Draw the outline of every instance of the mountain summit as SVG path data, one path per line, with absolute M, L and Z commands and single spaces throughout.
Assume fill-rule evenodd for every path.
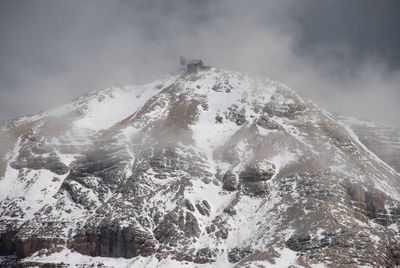
M 400 213 L 400 177 L 399 173 L 400 137 L 398 130 L 386 131 L 388 141 L 371 138 L 380 125 L 359 123 L 355 129 L 350 118 L 333 115 L 278 82 L 252 75 L 210 68 L 200 71 L 166 76 L 147 85 L 105 89 L 87 94 L 66 105 L 35 115 L 16 119 L 2 125 L 0 133 L 0 251 L 3 263 L 18 264 L 23 267 L 39 265 L 75 265 L 101 264 L 118 267 L 256 267 L 395 267 L 400 264 L 400 239 L 398 230 Z M 393 154 L 385 154 L 390 139 Z

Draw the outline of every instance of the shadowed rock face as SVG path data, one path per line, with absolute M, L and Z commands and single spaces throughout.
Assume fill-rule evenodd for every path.
M 254 182 L 265 181 L 271 179 L 275 172 L 275 168 L 272 164 L 268 163 L 261 163 L 263 164 L 257 163 L 247 165 L 244 170 L 240 172 L 239 177 L 242 180 L 246 182 Z
M 132 258 L 139 255 L 146 256 L 152 255 L 154 252 L 155 242 L 150 235 L 132 228 L 122 228 L 118 227 L 114 228 L 109 226 L 100 226 L 95 230 L 87 229 L 82 233 L 76 235 L 71 243 L 71 247 L 83 254 L 93 256 L 116 257 Z
M 388 157 L 383 143 L 375 142 L 381 151 L 368 143 L 364 144 L 331 115 L 279 83 L 261 78 L 211 68 L 207 71 L 164 78 L 149 85 L 125 89 L 109 89 L 91 93 L 62 108 L 61 120 L 47 114 L 17 119 L 3 128 L 0 137 L 13 136 L 6 149 L 0 149 L 0 167 L 5 166 L 0 185 L 6 191 L 0 191 L 0 251 L 2 255 L 16 252 L 19 264 L 27 266 L 29 256 L 35 254 L 39 263 L 47 263 L 45 257 L 54 253 L 79 254 L 85 265 L 84 255 L 92 256 L 132 258 L 138 256 L 151 257 L 154 262 L 173 260 L 231 267 L 268 266 L 283 256 L 291 256 L 298 267 L 310 267 L 314 264 L 323 264 L 335 267 L 396 267 L 400 261 L 400 237 L 398 232 L 400 216 L 400 175 L 384 164 L 382 159 L 394 168 L 395 157 Z M 137 262 L 129 264 L 140 267 L 144 264 Z
M 179 240 L 186 239 L 193 237 L 199 237 L 200 233 L 200 229 L 196 218 L 191 212 L 181 213 L 178 214 L 173 212 L 166 215 L 162 221 L 158 224 L 154 231 L 155 238 L 160 242 L 167 245 L 172 246 L 176 246 L 179 242 Z
M 25 240 L 20 240 L 19 238 L 16 242 L 16 251 L 17 255 L 19 258 L 23 258 L 31 256 L 34 252 L 37 252 L 41 250 L 45 250 L 49 249 L 54 252 L 57 252 L 60 248 L 57 249 L 57 245 L 61 245 L 65 243 L 65 240 L 56 238 L 45 238 L 33 236 Z
M 0 256 L 12 255 L 17 251 L 15 243 L 12 238 L 16 236 L 17 231 L 13 230 L 7 230 L 7 231 L 0 234 Z
M 227 191 L 233 191 L 237 189 L 238 189 L 238 179 L 236 174 L 231 172 L 229 169 L 225 174 L 222 180 L 223 182 L 223 189 Z
M 29 132 L 21 137 L 22 146 L 19 151 L 17 157 L 14 161 L 10 163 L 10 166 L 15 169 L 19 170 L 23 168 L 38 170 L 42 169 L 46 169 L 51 171 L 58 175 L 62 175 L 68 173 L 68 167 L 60 161 L 55 152 L 54 148 L 45 144 L 36 138 L 34 134 Z
M 253 251 L 249 248 L 233 248 L 228 254 L 228 258 L 229 262 L 234 263 L 236 263 L 240 261 L 246 257 L 247 256 L 253 253 Z

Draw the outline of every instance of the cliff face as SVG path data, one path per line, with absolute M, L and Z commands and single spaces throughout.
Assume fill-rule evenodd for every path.
M 388 151 L 387 144 L 376 137 L 372 143 L 370 134 L 351 128 L 340 118 L 335 117 L 281 84 L 267 79 L 212 68 L 198 73 L 172 75 L 143 86 L 109 89 L 93 92 L 59 108 L 40 114 L 11 121 L 1 127 L 0 138 L 7 146 L 2 147 L 0 163 L 0 208 L 0 252 L 4 255 L 17 254 L 17 263 L 58 263 L 79 258 L 78 264 L 113 261 L 112 257 L 123 257 L 130 266 L 152 266 L 206 264 L 217 267 L 244 267 L 261 265 L 283 267 L 311 267 L 316 264 L 343 267 L 394 267 L 400 263 L 400 247 L 398 229 L 400 213 L 400 177 L 397 162 L 398 150 Z

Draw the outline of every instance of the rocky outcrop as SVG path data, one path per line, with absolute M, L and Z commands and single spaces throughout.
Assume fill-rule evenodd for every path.
M 267 162 L 255 162 L 245 166 L 245 167 L 239 174 L 239 178 L 241 182 L 241 186 L 244 192 L 250 195 L 258 196 L 264 194 L 268 192 L 268 186 L 266 181 L 270 180 L 275 173 L 275 166 Z
M 323 236 L 323 237 L 319 239 L 314 237 L 313 240 L 309 234 L 295 234 L 290 237 L 285 243 L 286 246 L 290 249 L 294 251 L 298 251 L 303 252 L 311 250 L 320 249 L 322 248 L 330 245 L 330 240 L 328 236 Z
M 19 258 L 23 258 L 31 256 L 33 253 L 38 252 L 41 250 L 44 250 L 50 254 L 58 251 L 62 249 L 61 247 L 58 248 L 59 245 L 63 245 L 67 242 L 63 239 L 57 238 L 41 237 L 33 236 L 26 239 L 17 239 L 16 244 L 16 251 L 17 255 Z
M 358 211 L 359 211 L 367 217 L 382 225 L 387 226 L 395 222 L 400 218 L 399 210 L 391 209 L 391 211 L 387 210 L 385 205 L 387 202 L 388 197 L 382 193 L 378 192 L 370 192 L 366 190 L 359 186 L 347 185 L 346 189 L 351 201 L 352 206 Z M 398 207 L 400 204 L 397 204 Z
M 239 177 L 242 181 L 249 182 L 256 182 L 270 180 L 275 173 L 275 169 L 274 165 L 267 162 L 255 162 L 257 163 L 253 163 L 246 165 L 246 167 L 240 172 Z
M 108 257 L 118 257 L 131 258 L 139 255 L 144 256 L 149 256 L 153 254 L 155 250 L 155 241 L 150 234 L 139 230 L 134 227 L 106 226 L 99 226 L 94 229 L 85 227 L 83 232 L 76 235 L 73 239 L 69 246 L 75 250 L 85 255 Z
M 129 161 L 129 155 L 124 145 L 119 143 L 116 138 L 111 138 L 106 137 L 96 140 L 95 142 L 86 152 L 82 152 L 84 156 L 75 162 L 67 179 L 75 180 L 78 178 L 84 178 L 90 176 L 101 177 L 106 185 L 113 185 L 113 187 L 117 187 L 125 175 L 123 171 L 127 162 Z
M 184 212 L 182 211 L 178 213 L 174 212 L 166 214 L 164 218 L 157 226 L 154 230 L 154 235 L 157 240 L 161 243 L 165 245 L 172 246 L 177 246 L 179 242 L 185 244 L 190 243 L 192 237 L 196 238 L 200 236 L 200 232 L 201 232 L 197 218 L 190 212 Z
M 293 118 L 298 115 L 299 115 L 307 109 L 306 105 L 302 102 L 300 98 L 291 92 L 283 89 L 278 89 L 272 97 L 270 102 L 266 104 L 263 110 L 267 113 L 269 117 L 275 116 L 280 117 Z
M 274 130 L 279 128 L 279 124 L 275 122 L 270 118 L 267 116 L 261 116 L 257 121 L 257 125 L 263 128 L 267 129 Z
M 29 132 L 21 137 L 21 143 L 17 158 L 12 162 L 10 164 L 12 168 L 19 169 L 26 168 L 35 170 L 46 169 L 51 171 L 58 175 L 62 175 L 67 173 L 69 169 L 66 165 L 62 163 L 53 148 L 45 144 L 36 137 L 32 132 Z
M 0 256 L 12 255 L 16 253 L 17 249 L 15 244 L 15 240 L 14 238 L 17 233 L 17 231 L 10 228 L 9 230 L 5 230 L 5 231 L 6 232 L 0 233 Z
M 238 179 L 237 175 L 229 170 L 228 170 L 223 177 L 222 180 L 223 185 L 223 189 L 229 191 L 233 191 L 238 189 Z
M 238 110 L 239 109 L 237 105 L 233 105 L 229 107 L 227 112 L 225 114 L 225 118 L 235 123 L 236 125 L 241 126 L 247 123 L 246 114 L 245 116 L 246 112 L 244 109 Z
M 234 263 L 236 263 L 240 261 L 246 257 L 247 256 L 253 253 L 253 250 L 249 248 L 242 248 L 236 247 L 229 251 L 228 256 L 228 258 L 229 262 Z

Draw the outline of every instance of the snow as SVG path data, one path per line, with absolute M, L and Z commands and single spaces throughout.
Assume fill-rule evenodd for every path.
M 272 268 L 289 267 L 292 265 L 296 265 L 297 259 L 296 252 L 293 251 L 287 248 L 284 248 L 279 251 L 278 252 L 280 256 L 279 258 L 273 260 L 276 262 L 273 264 L 269 264 L 268 267 Z M 255 262 L 254 265 L 256 264 Z
M 374 241 L 375 243 L 379 243 L 380 239 L 377 235 L 371 234 L 369 235 L 373 242 Z
M 311 264 L 311 266 L 310 264 L 311 268 L 326 268 L 328 267 L 324 264 Z
M 198 121 L 190 127 L 193 131 L 193 137 L 196 142 L 196 146 L 204 151 L 211 166 L 213 166 L 212 155 L 214 150 L 227 142 L 232 135 L 242 127 L 229 120 L 225 119 L 224 115 L 232 105 L 236 105 L 239 111 L 243 109 L 246 111 L 246 118 L 250 118 L 254 113 L 251 108 L 254 103 L 268 102 L 276 89 L 273 85 L 272 81 L 263 79 L 259 77 L 254 77 L 247 75 L 243 75 L 239 73 L 222 71 L 221 75 L 217 70 L 213 70 L 200 77 L 194 84 L 189 86 L 196 88 L 195 93 L 199 96 L 206 96 L 207 109 L 201 109 Z M 220 91 L 213 90 L 213 86 L 224 81 L 220 81 L 222 76 L 233 88 L 227 92 L 222 90 Z M 216 122 L 216 116 L 224 117 L 222 122 Z M 244 104 L 244 99 L 248 100 Z
M 125 268 L 173 268 L 177 267 L 188 268 L 234 268 L 235 264 L 230 263 L 226 260 L 219 259 L 213 263 L 197 264 L 192 262 L 178 261 L 168 258 L 160 260 L 153 256 L 147 257 L 141 257 L 141 256 L 128 259 L 124 258 L 93 257 L 79 254 L 78 252 L 72 252 L 71 250 L 64 248 L 60 252 L 54 253 L 48 256 L 44 255 L 39 257 L 36 253 L 30 257 L 24 259 L 24 262 L 47 262 L 62 263 L 73 267 L 83 264 L 90 264 L 94 266 L 101 265 L 106 267 Z M 279 257 L 274 259 L 275 264 L 267 261 L 255 261 L 250 263 L 246 263 L 245 267 L 254 268 L 258 267 L 279 268 L 300 267 L 297 263 L 297 257 L 295 252 L 287 248 L 277 249 Z M 310 268 L 325 268 L 326 266 L 322 264 L 311 264 Z
M 36 254 L 30 257 L 24 259 L 25 262 L 48 262 L 61 263 L 66 264 L 70 266 L 76 266 L 84 264 L 91 264 L 95 266 L 100 265 L 107 267 L 123 268 L 126 267 L 155 268 L 192 267 L 199 267 L 199 266 L 192 263 L 179 262 L 174 260 L 169 259 L 159 260 L 153 256 L 146 258 L 142 257 L 130 258 L 132 259 L 120 258 L 94 257 L 83 255 L 77 252 L 72 252 L 71 250 L 64 248 L 60 252 L 54 253 L 48 256 L 39 256 Z M 207 266 L 200 266 L 203 267 Z
M 232 222 L 231 225 L 235 228 L 231 232 L 226 242 L 227 246 L 231 248 L 239 246 L 243 246 L 249 243 L 252 239 L 256 239 L 258 234 L 255 227 L 260 220 L 260 214 L 263 212 L 255 213 L 260 207 L 262 200 L 255 198 L 247 196 L 241 196 L 240 202 L 235 206 L 236 211 L 238 216 L 228 219 Z
M 17 198 L 18 206 L 25 208 L 24 213 L 25 211 L 24 219 L 29 219 L 33 218 L 35 212 L 39 211 L 44 206 L 55 202 L 53 196 L 58 190 L 62 182 L 66 175 L 60 176 L 53 173 L 47 170 L 30 170 L 24 179 L 26 182 L 18 180 L 18 171 L 8 166 L 5 177 L 1 181 L 4 190 L 0 192 L 0 199 L 4 200 L 8 198 L 13 199 Z M 54 176 L 58 178 L 57 180 L 53 180 Z M 20 196 L 23 196 L 23 199 L 19 199 Z
M 23 116 L 16 118 L 16 119 L 4 122 L 0 122 L 0 131 L 5 131 L 9 129 L 8 125 L 7 127 L 7 122 L 12 122 L 11 127 L 17 127 L 31 122 L 38 121 L 42 119 L 46 116 L 46 113 L 39 113 L 39 114 L 27 116 Z
M 358 136 L 355 133 L 349 126 L 342 124 L 342 125 L 346 130 L 348 134 L 355 142 L 359 146 L 366 152 L 371 161 L 369 163 L 372 169 L 375 169 L 375 171 L 380 173 L 375 166 L 376 164 L 385 169 L 391 174 L 395 176 L 399 175 L 395 170 L 382 160 L 374 153 L 370 150 L 360 141 Z M 379 177 L 375 176 L 372 176 L 374 185 L 375 187 L 390 196 L 396 200 L 400 200 L 400 194 L 397 189 L 388 183 L 388 180 L 383 180 Z
M 277 154 L 270 159 L 271 164 L 272 163 L 279 169 L 292 162 L 297 159 L 298 155 L 299 157 L 299 152 L 294 152 L 287 150 L 289 149 L 284 149 L 278 154 Z
M 344 123 L 349 126 L 354 125 L 365 125 L 369 127 L 377 127 L 377 124 L 375 123 L 362 120 L 361 120 L 358 118 L 351 116 L 339 116 L 339 117 L 343 123 L 344 121 Z
M 211 205 L 211 210 L 210 208 L 212 214 L 216 214 L 218 212 L 222 212 L 224 205 L 226 205 L 231 197 L 229 194 L 224 193 L 220 186 L 215 184 L 211 182 L 207 184 L 200 180 L 192 180 L 193 187 L 192 185 L 192 190 L 188 192 L 188 196 L 189 200 L 196 201 L 201 201 L 206 199 Z
M 175 81 L 176 76 L 167 76 L 163 78 L 141 86 L 127 86 L 123 88 L 111 88 L 96 92 L 88 101 L 84 117 L 75 122 L 75 127 L 79 129 L 79 128 L 95 130 L 108 129 L 121 120 L 131 115 L 146 103 L 145 102 L 158 93 L 163 89 Z
M 296 252 L 293 251 L 287 248 L 283 248 L 281 249 L 276 249 L 276 250 L 280 257 L 274 258 L 274 263 L 270 263 L 265 261 L 254 261 L 250 263 L 250 262 L 245 264 L 245 267 L 252 268 L 264 267 L 273 268 L 296 268 L 305 267 L 297 263 L 297 257 Z M 310 264 L 310 265 L 306 267 L 317 268 L 326 268 L 327 266 L 323 264 Z
M 343 125 L 343 126 L 347 131 L 351 138 L 356 141 L 358 145 L 362 147 L 369 155 L 371 157 L 381 165 L 385 167 L 389 172 L 395 175 L 398 173 L 391 167 L 383 161 L 375 154 L 371 151 L 360 141 L 358 137 L 350 127 Z
M 76 160 L 77 157 L 82 156 L 79 154 L 63 154 L 57 151 L 56 150 L 56 154 L 58 158 L 59 158 L 61 162 L 67 166 L 69 166 L 72 162 Z
M 0 192 L 0 200 L 7 200 L 5 199 L 13 200 L 13 203 L 24 208 L 24 218 L 29 219 L 33 218 L 35 212 L 39 211 L 43 206 L 54 202 L 56 200 L 52 197 L 58 190 L 66 175 L 58 175 L 48 170 L 43 169 L 39 170 L 29 170 L 23 169 L 19 171 L 8 165 L 4 177 L 0 180 L 2 189 Z M 10 162 L 14 159 L 20 147 L 19 146 L 20 141 L 18 141 L 17 145 L 12 153 Z M 19 175 L 20 172 L 25 172 L 26 174 L 21 178 Z
M 15 122 L 19 124 L 50 115 L 64 115 L 78 108 L 83 111 L 82 116 L 75 120 L 73 127 L 60 137 L 49 139 L 48 144 L 55 147 L 65 145 L 90 146 L 100 130 L 108 129 L 123 120 L 137 114 L 145 106 L 147 101 L 157 94 L 156 105 L 146 112 L 139 121 L 124 126 L 116 136 L 119 144 L 125 148 L 130 161 L 125 165 L 125 175 L 128 179 L 132 174 L 135 162 L 140 155 L 134 148 L 138 146 L 133 143 L 133 137 L 154 121 L 163 119 L 167 116 L 172 103 L 169 95 L 161 91 L 174 82 L 178 91 L 177 95 L 185 92 L 186 99 L 199 101 L 197 120 L 189 126 L 193 134 L 194 145 L 177 144 L 176 153 L 183 157 L 190 150 L 207 162 L 204 167 L 210 174 L 203 177 L 190 178 L 191 187 L 186 187 L 183 193 L 185 198 L 195 204 L 207 200 L 210 205 L 210 216 L 202 215 L 197 209 L 193 212 L 203 232 L 189 248 L 196 250 L 206 247 L 218 250 L 216 262 L 202 265 L 189 262 L 179 262 L 169 258 L 160 260 L 153 256 L 127 259 L 123 258 L 110 258 L 85 256 L 65 248 L 60 252 L 45 256 L 34 255 L 23 261 L 57 262 L 62 261 L 71 265 L 82 264 L 102 264 L 113 267 L 232 267 L 236 265 L 228 262 L 227 254 L 232 248 L 251 245 L 252 249 L 263 251 L 276 236 L 287 240 L 295 230 L 293 226 L 286 226 L 284 230 L 278 228 L 279 217 L 288 209 L 288 205 L 282 202 L 282 192 L 279 188 L 280 182 L 275 179 L 279 171 L 305 154 L 302 147 L 278 146 L 279 150 L 270 152 L 266 160 L 275 166 L 277 170 L 273 178 L 267 182 L 269 193 L 262 198 L 249 196 L 240 191 L 231 192 L 223 190 L 217 177 L 217 170 L 222 174 L 229 169 L 237 173 L 254 155 L 254 146 L 249 139 L 244 138 L 229 144 L 232 137 L 242 129 L 256 128 L 256 138 L 266 142 L 271 137 L 288 134 L 290 141 L 298 141 L 316 155 L 322 154 L 310 142 L 301 127 L 304 122 L 282 116 L 270 118 L 281 127 L 274 130 L 263 128 L 255 124 L 257 120 L 264 113 L 253 108 L 258 105 L 262 107 L 271 100 L 272 95 L 280 88 L 291 91 L 280 84 L 270 80 L 234 72 L 223 71 L 212 68 L 209 72 L 204 72 L 190 79 L 183 76 L 169 76 L 145 85 L 120 88 L 111 88 L 93 92 L 71 103 L 38 116 L 22 118 Z M 54 197 L 67 175 L 59 176 L 47 170 L 21 170 L 26 173 L 23 181 L 18 178 L 18 171 L 8 165 L 5 176 L 1 180 L 0 200 L 8 200 L 26 209 L 24 219 L 32 219 L 35 213 L 46 205 L 63 204 L 62 209 L 56 211 L 50 216 L 62 218 L 70 225 L 72 234 L 79 224 L 84 222 L 88 215 L 96 213 L 96 210 L 87 210 L 73 202 L 68 193 L 59 193 L 58 200 Z M 184 167 L 174 176 L 157 179 L 155 171 L 149 168 L 143 176 L 147 184 L 143 188 L 144 209 L 136 213 L 141 216 L 149 217 L 147 209 L 156 207 L 161 214 L 165 214 L 177 208 L 176 192 L 164 190 L 177 180 L 186 177 L 188 168 Z M 271 263 L 264 261 L 248 262 L 246 267 L 257 267 L 262 265 L 266 267 L 298 267 L 296 252 L 283 247 L 275 249 L 279 256 Z M 331 170 L 343 173 L 362 183 L 365 179 L 363 173 L 344 173 L 349 166 L 346 162 L 345 154 L 328 141 L 324 145 L 333 152 Z M 224 145 L 231 146 L 239 154 L 240 164 L 213 160 L 214 151 Z M 369 154 L 363 159 L 367 162 L 372 159 L 377 166 L 383 166 L 394 175 L 397 174 L 364 146 L 350 128 L 346 128 L 346 132 L 354 144 Z M 229 230 L 228 239 L 217 239 L 214 234 L 207 234 L 204 229 L 218 218 Z M 105 201 L 100 200 L 97 191 L 71 180 L 71 185 L 78 187 L 97 208 Z M 317 124 L 327 118 L 335 120 L 332 115 L 317 107 L 317 114 L 306 118 L 306 123 Z M 247 122 L 240 126 L 225 116 L 233 107 L 244 116 Z M 376 183 L 375 188 L 391 194 L 400 200 L 398 191 L 382 180 Z M 346 207 L 340 203 L 328 209 L 334 218 L 342 220 Z M 81 154 L 66 154 L 56 151 L 57 155 L 64 164 L 71 165 Z M 279 95 L 274 101 L 283 106 L 295 103 L 295 99 L 287 98 L 283 95 Z M 367 222 L 344 218 L 345 223 L 366 227 L 373 226 Z M 121 217 L 120 226 L 130 226 L 134 220 Z M 10 161 L 15 158 L 20 147 L 20 140 L 9 157 Z M 223 211 L 229 206 L 236 210 L 237 214 L 232 216 Z M 124 200 L 122 194 L 113 195 L 110 189 L 106 200 L 111 197 Z M 129 200 L 120 201 L 128 210 L 134 206 Z M 102 183 L 98 177 L 86 177 L 94 184 Z M 375 235 L 369 237 L 376 243 L 382 243 L 381 238 Z M 323 238 L 323 229 L 317 229 L 316 238 Z M 296 190 L 292 192 L 291 197 L 298 200 L 301 198 Z M 391 224 L 388 229 L 398 232 L 398 224 Z M 324 264 L 309 264 L 314 268 L 324 268 Z M 286 184 L 295 190 L 297 181 Z M 222 122 L 217 122 L 216 116 L 224 117 Z M 269 169 L 268 164 L 264 163 L 264 168 Z M 352 119 L 351 123 L 361 123 Z
M 399 228 L 397 223 L 394 223 L 390 225 L 389 224 L 388 229 L 392 230 L 397 233 L 399 232 Z
M 276 132 L 276 130 L 272 130 L 263 128 L 264 127 L 259 127 L 257 126 L 258 131 L 261 136 L 267 136 L 271 133 Z

